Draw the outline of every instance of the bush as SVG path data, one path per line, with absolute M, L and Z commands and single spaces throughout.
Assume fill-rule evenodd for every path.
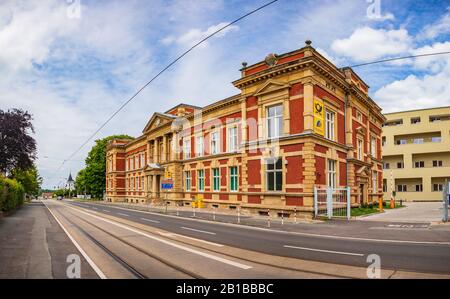
M 23 204 L 24 200 L 25 192 L 23 186 L 18 182 L 16 180 L 7 178 L 0 176 L 0 211 L 8 211 L 13 209 Z

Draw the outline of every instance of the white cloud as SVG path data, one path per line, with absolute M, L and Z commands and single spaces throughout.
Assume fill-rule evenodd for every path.
M 415 58 L 412 62 L 411 66 L 413 70 L 424 71 L 428 74 L 422 76 L 414 75 L 410 75 L 401 80 L 397 80 L 386 85 L 376 91 L 373 98 L 380 103 L 386 112 L 393 111 L 407 110 L 414 106 L 414 109 L 444 106 L 450 106 L 450 85 L 447 83 L 450 82 L 450 55 L 441 55 L 437 56 L 431 56 Z M 443 43 L 438 43 L 411 50 L 414 55 L 430 53 L 446 51 L 450 51 L 450 41 Z
M 168 36 L 162 39 L 162 43 L 166 45 L 170 45 L 174 43 L 178 43 L 179 44 L 188 46 L 192 46 L 201 40 L 212 34 L 228 24 L 227 22 L 222 22 L 220 23 L 209 27 L 205 30 L 201 30 L 197 28 L 191 29 L 185 33 L 177 37 L 172 36 Z M 218 33 L 213 37 L 218 38 L 225 36 L 227 33 L 239 30 L 239 27 L 235 25 L 231 25 Z M 205 45 L 206 43 L 202 44 Z
M 419 35 L 418 37 L 421 39 L 432 39 L 437 37 L 443 34 L 447 34 L 450 33 L 450 7 L 448 8 L 447 9 L 447 13 L 445 14 L 435 22 L 426 26 Z
M 410 48 L 412 40 L 406 29 L 393 30 L 375 29 L 366 26 L 357 29 L 347 38 L 335 40 L 331 46 L 332 50 L 338 54 L 348 57 L 358 62 L 375 60 L 390 55 L 401 54 L 407 52 Z

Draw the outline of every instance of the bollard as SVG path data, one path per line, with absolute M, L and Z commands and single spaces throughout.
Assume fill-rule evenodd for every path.
M 240 207 L 238 207 L 237 212 L 237 221 L 239 225 L 240 223 Z
M 281 221 L 281 225 L 284 225 L 284 212 L 283 209 L 281 213 L 283 214 L 281 214 L 282 220 Z
M 214 206 L 213 211 L 213 219 L 215 222 L 216 218 L 215 213 L 216 208 Z
M 179 206 L 177 203 L 176 208 L 176 215 L 179 216 Z
M 196 214 L 195 216 L 195 206 L 193 206 L 193 216 L 195 219 Z
M 165 214 L 167 214 L 168 205 L 166 201 L 165 206 Z
M 268 208 L 267 212 L 268 214 L 268 226 L 270 229 L 270 211 Z
M 294 209 L 294 222 L 296 225 L 297 221 L 297 212 L 295 207 Z

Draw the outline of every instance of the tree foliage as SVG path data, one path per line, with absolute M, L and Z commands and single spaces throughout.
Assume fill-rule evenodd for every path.
M 20 169 L 25 170 L 31 168 L 36 157 L 36 142 L 30 133 L 34 133 L 34 128 L 32 124 L 32 116 L 27 112 L 20 109 L 15 109 L 4 111 L 0 109 L 0 172 L 5 173 L 9 173 L 14 169 Z
M 11 175 L 11 177 L 18 181 L 23 187 L 26 194 L 31 195 L 37 196 L 39 194 L 41 183 L 42 185 L 42 179 L 39 175 L 37 168 L 36 168 L 34 164 L 33 166 L 26 170 L 18 169 L 13 169 Z
M 111 135 L 113 136 L 106 137 L 102 139 L 96 140 L 96 144 L 92 148 L 88 154 L 88 156 L 85 161 L 86 167 L 82 171 L 82 176 L 79 178 L 77 174 L 77 180 L 82 184 L 83 192 L 84 194 L 84 186 L 88 190 L 91 195 L 96 198 L 101 198 L 105 189 L 106 185 L 106 148 L 108 141 L 116 138 L 125 139 L 132 139 L 134 138 L 127 135 Z

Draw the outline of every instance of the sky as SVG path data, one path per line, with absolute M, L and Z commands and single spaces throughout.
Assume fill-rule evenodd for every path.
M 44 179 L 43 188 L 52 188 L 84 167 L 84 160 L 95 139 L 115 134 L 126 134 L 138 137 L 154 112 L 163 112 L 181 102 L 202 106 L 238 93 L 232 82 L 240 77 L 241 62 L 256 63 L 270 53 L 280 54 L 303 47 L 305 40 L 310 39 L 315 48 L 339 67 L 349 66 L 381 59 L 435 52 L 450 51 L 450 1 L 376 0 L 282 0 L 228 28 L 193 51 L 155 81 L 127 106 L 76 155 L 60 168 L 62 161 L 68 157 L 127 99 L 168 63 L 195 43 L 222 26 L 268 1 L 264 0 L 74 0 L 0 0 L 0 109 L 21 108 L 30 112 L 34 116 L 35 137 L 38 147 L 37 168 Z M 370 96 L 387 112 L 450 105 L 450 54 L 358 67 L 354 69 L 370 87 Z

